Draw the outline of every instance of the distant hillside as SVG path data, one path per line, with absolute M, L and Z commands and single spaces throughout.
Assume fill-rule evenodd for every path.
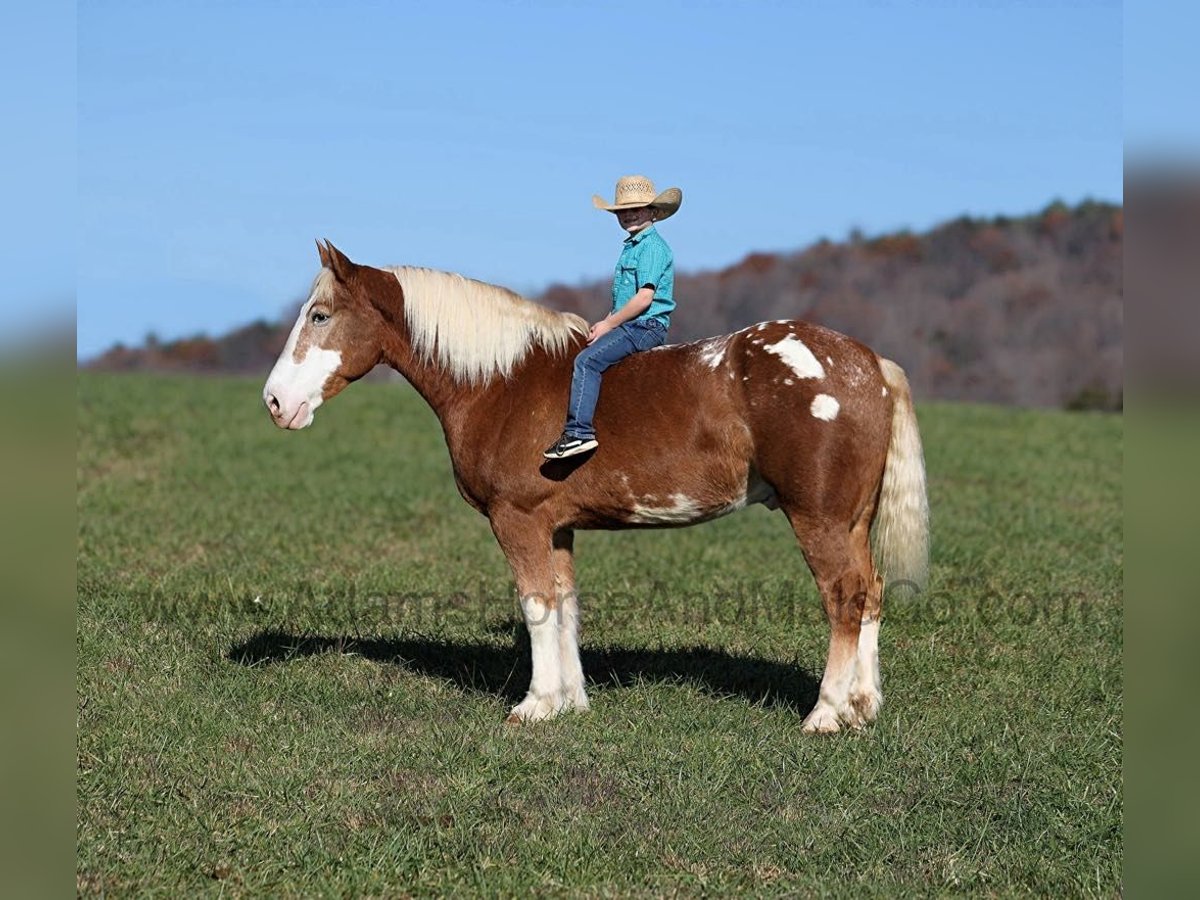
M 824 241 L 790 254 L 753 254 L 723 270 L 677 275 L 676 295 L 680 307 L 673 321 L 670 340 L 678 342 L 730 331 L 764 319 L 801 318 L 848 333 L 904 366 L 919 398 L 970 400 L 1022 405 L 1117 409 L 1122 403 L 1123 359 L 1122 251 L 1124 214 L 1119 206 L 1088 202 L 1072 208 L 1056 202 L 1037 214 L 1020 218 L 956 219 L 922 234 L 899 232 L 871 238 L 855 233 L 845 242 Z M 94 369 L 266 373 L 277 357 L 293 320 L 276 323 L 258 321 L 218 338 L 198 337 L 168 342 L 149 341 L 138 349 L 116 346 L 89 364 Z M 555 284 L 535 300 L 595 320 L 607 310 L 609 283 L 599 282 L 574 286 Z

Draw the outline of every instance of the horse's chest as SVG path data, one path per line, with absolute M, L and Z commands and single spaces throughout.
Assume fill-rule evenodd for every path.
M 454 472 L 454 480 L 457 488 L 460 494 L 467 503 L 478 512 L 486 514 L 486 504 L 480 492 L 466 481 L 460 474 L 456 466 Z

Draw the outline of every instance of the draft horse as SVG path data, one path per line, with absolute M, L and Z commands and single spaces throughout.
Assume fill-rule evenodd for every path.
M 885 580 L 923 583 L 928 549 L 928 515 L 923 454 L 909 387 L 902 368 L 845 335 L 802 321 L 763 322 L 725 336 L 635 354 L 607 372 L 594 421 L 600 446 L 591 456 L 546 462 L 540 450 L 561 431 L 575 354 L 585 343 L 588 326 L 580 317 L 544 308 L 507 290 L 453 274 L 414 267 L 378 268 L 355 264 L 329 242 L 318 245 L 322 268 L 264 388 L 263 399 L 276 426 L 292 430 L 309 426 L 318 407 L 382 362 L 400 372 L 430 405 L 442 424 L 457 487 L 467 502 L 487 517 L 514 576 L 531 642 L 532 677 L 528 692 L 509 714 L 509 721 L 532 721 L 588 706 L 578 647 L 579 610 L 573 571 L 574 530 L 693 525 L 760 502 L 785 513 L 819 589 L 832 634 L 818 700 L 802 724 L 806 731 L 832 732 L 874 721 L 882 701 L 877 645 Z

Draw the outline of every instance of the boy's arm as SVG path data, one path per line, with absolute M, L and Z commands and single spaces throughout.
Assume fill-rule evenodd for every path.
M 656 288 L 654 285 L 648 285 L 640 288 L 633 298 L 618 311 L 611 313 L 604 319 L 594 324 L 590 330 L 588 342 L 590 344 L 603 335 L 625 323 L 639 316 L 649 308 L 652 302 Z

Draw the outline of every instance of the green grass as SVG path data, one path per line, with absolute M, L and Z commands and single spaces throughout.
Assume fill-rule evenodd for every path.
M 881 638 L 886 703 L 878 723 L 866 731 L 819 738 L 800 733 L 824 660 L 827 632 L 813 585 L 783 517 L 759 507 L 696 529 L 580 534 L 576 542 L 592 712 L 513 729 L 500 721 L 528 684 L 528 647 L 506 566 L 485 522 L 457 497 L 436 419 L 407 386 L 360 384 L 322 410 L 308 432 L 278 433 L 261 409 L 256 380 L 80 376 L 78 478 L 78 887 L 83 893 L 365 895 L 456 893 L 649 895 L 733 892 L 880 895 L 922 893 L 1117 895 L 1122 861 L 1122 422 L 1119 417 L 948 405 L 921 406 L 933 515 L 932 585 L 922 597 L 891 597 Z

